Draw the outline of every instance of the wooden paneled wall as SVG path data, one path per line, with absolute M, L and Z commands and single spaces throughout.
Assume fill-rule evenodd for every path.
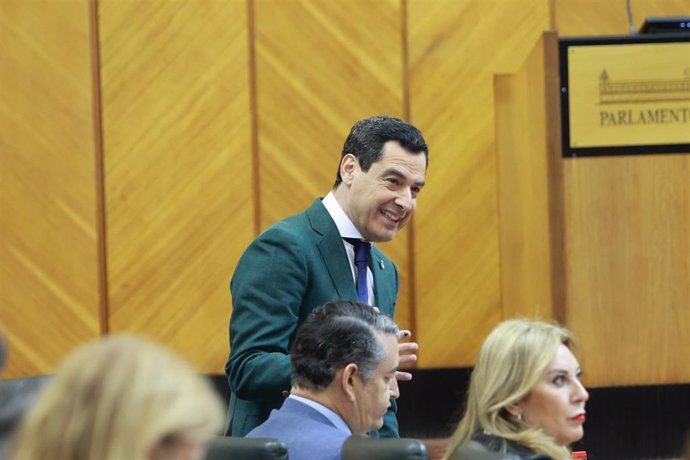
M 7 337 L 9 355 L 5 376 L 41 374 L 51 370 L 68 349 L 99 335 L 100 295 L 99 218 L 97 214 L 97 199 L 94 108 L 92 104 L 94 89 L 91 31 L 91 12 L 87 0 L 44 1 L 4 0 L 0 3 L 0 332 Z
M 105 332 L 131 332 L 149 336 L 183 353 L 207 372 L 221 372 L 228 352 L 227 323 L 230 313 L 228 283 L 236 261 L 255 234 L 277 220 L 302 209 L 331 188 L 344 137 L 355 120 L 374 114 L 391 114 L 409 119 L 423 131 L 430 145 L 430 168 L 417 215 L 407 230 L 383 248 L 400 266 L 402 285 L 397 321 L 412 329 L 421 346 L 420 367 L 469 365 L 489 329 L 514 311 L 502 305 L 498 172 L 494 120 L 494 74 L 514 71 L 522 65 L 544 30 L 557 25 L 564 35 L 626 33 L 625 0 L 594 2 L 587 0 L 335 0 L 147 0 L 5 0 L 0 3 L 0 146 L 2 182 L 0 244 L 0 329 L 9 338 L 10 358 L 4 377 L 52 372 L 58 360 L 76 344 Z M 688 14 L 686 0 L 632 1 L 638 23 L 647 15 Z
M 247 12 L 245 2 L 220 0 L 174 1 L 99 0 L 99 47 L 101 51 L 101 74 L 107 246 L 109 331 L 145 334 L 176 349 L 208 371 L 220 371 L 228 351 L 227 322 L 229 315 L 228 279 L 234 264 L 253 235 L 251 128 L 247 35 Z
M 449 0 L 430 2 L 410 1 L 408 16 L 411 120 L 423 130 L 431 147 L 428 183 L 418 209 L 415 224 L 416 251 L 415 255 L 417 332 L 421 347 L 420 366 L 429 367 L 471 364 L 485 336 L 502 317 L 499 260 L 497 170 L 494 139 L 493 73 L 508 71 L 520 65 L 542 31 L 550 26 L 547 2 L 527 1 L 499 2 Z
M 335 2 L 255 0 L 254 7 L 257 106 L 259 228 L 263 229 L 279 219 L 303 210 L 317 197 L 326 195 L 334 183 L 343 143 L 354 121 L 371 115 L 384 114 L 404 117 L 402 3 L 398 0 L 379 1 L 361 0 Z M 409 230 L 403 230 L 393 242 L 383 245 L 385 252 L 396 261 L 401 277 L 401 287 L 397 309 L 397 320 L 406 327 L 410 327 L 411 311 L 408 242 Z

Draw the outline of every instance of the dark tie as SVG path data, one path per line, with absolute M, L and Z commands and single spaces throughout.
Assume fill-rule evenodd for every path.
M 367 269 L 370 255 L 370 250 L 371 244 L 356 238 L 343 238 L 348 242 L 354 246 L 354 259 L 357 270 L 356 285 L 357 289 L 358 301 L 364 303 L 368 303 Z

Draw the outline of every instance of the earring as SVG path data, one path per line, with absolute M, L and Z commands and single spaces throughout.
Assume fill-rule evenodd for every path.
M 521 412 L 517 414 L 517 418 L 519 422 L 522 422 L 522 414 Z

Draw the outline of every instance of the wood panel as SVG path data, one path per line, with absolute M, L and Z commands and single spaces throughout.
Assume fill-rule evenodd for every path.
M 548 2 L 538 0 L 525 0 L 510 2 L 478 0 L 441 0 L 433 2 L 410 0 L 408 15 L 411 119 L 426 134 L 431 150 L 428 181 L 415 223 L 416 304 L 420 345 L 420 366 L 427 367 L 468 365 L 473 362 L 480 345 L 489 331 L 502 317 L 500 301 L 498 207 L 493 101 L 493 73 L 514 72 L 525 59 L 544 29 L 549 27 Z
M 279 219 L 303 210 L 317 197 L 327 194 L 334 182 L 344 140 L 355 121 L 372 115 L 387 114 L 401 117 L 403 113 L 403 72 L 400 0 L 376 1 L 294 1 L 255 0 L 256 43 L 256 67 L 260 194 L 260 228 L 265 228 Z M 408 328 L 411 323 L 408 284 L 408 233 L 406 229 L 391 243 L 381 245 L 384 251 L 396 262 L 401 274 L 401 290 L 399 294 L 396 318 L 400 325 Z
M 52 372 L 57 362 L 75 346 L 99 334 L 99 295 L 94 132 L 92 102 L 92 70 L 89 2 L 85 0 L 44 1 L 4 0 L 0 4 L 0 328 L 8 339 L 9 359 L 3 377 L 15 377 Z
M 168 345 L 195 361 L 206 372 L 221 372 L 228 353 L 227 326 L 230 312 L 229 279 L 234 265 L 253 234 L 247 28 L 246 3 L 241 0 L 159 0 L 143 2 L 131 0 L 101 0 L 100 14 L 106 195 L 107 205 L 110 330 L 141 333 Z
M 682 154 L 620 157 L 579 158 L 564 161 L 565 218 L 566 222 L 566 275 L 568 282 L 568 324 L 580 339 L 582 353 L 581 363 L 588 374 L 588 382 L 593 385 L 670 383 L 690 381 L 690 369 L 687 365 L 687 357 L 690 352 L 690 313 L 687 308 L 690 297 L 690 181 L 690 155 Z
M 500 242 L 501 302 L 504 318 L 520 316 L 549 320 L 553 319 L 551 263 L 548 168 L 546 138 L 544 44 L 539 40 L 523 65 L 513 74 L 497 75 L 494 82 L 496 127 L 496 143 L 498 174 L 498 198 Z
M 630 23 L 626 6 L 627 0 L 551 0 L 553 4 L 554 25 L 560 36 L 603 35 L 625 35 L 630 33 Z M 690 16 L 690 0 L 632 0 L 630 3 L 634 27 L 637 32 L 647 16 Z

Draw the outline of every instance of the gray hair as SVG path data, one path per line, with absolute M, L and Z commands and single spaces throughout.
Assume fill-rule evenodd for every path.
M 379 336 L 386 334 L 397 336 L 398 328 L 391 318 L 374 310 L 371 306 L 354 301 L 334 300 L 314 309 L 300 327 L 291 348 L 291 358 L 293 370 L 292 384 L 315 392 L 324 389 L 333 381 L 338 370 L 352 363 L 357 365 L 365 382 L 370 381 L 376 368 L 387 356 L 387 349 Z

